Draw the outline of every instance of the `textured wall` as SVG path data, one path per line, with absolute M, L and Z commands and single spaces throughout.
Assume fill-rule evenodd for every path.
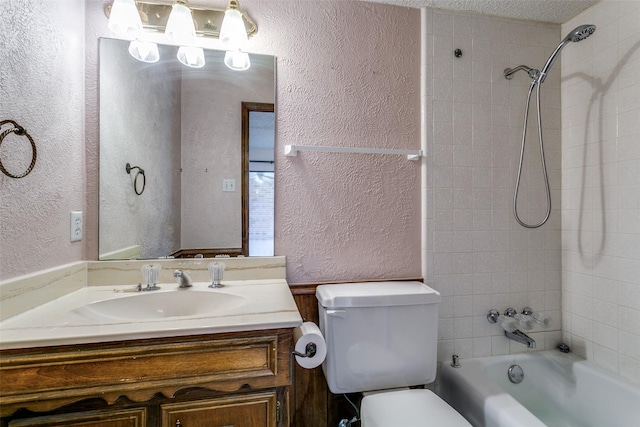
M 419 10 L 358 2 L 326 1 L 317 2 L 255 1 L 248 10 L 259 26 L 259 34 L 250 43 L 249 49 L 276 55 L 278 72 L 276 126 L 276 206 L 275 253 L 287 256 L 288 280 L 294 283 L 321 280 L 355 280 L 359 279 L 420 276 L 420 162 L 410 162 L 401 156 L 349 155 L 318 153 L 302 153 L 296 158 L 284 158 L 283 149 L 285 144 L 352 146 L 412 149 L 419 149 L 419 65 L 420 19 Z
M 100 254 L 106 253 L 135 245 L 141 245 L 143 258 L 166 256 L 180 248 L 180 189 L 181 93 L 180 68 L 176 60 L 169 60 L 167 64 L 148 64 L 135 60 L 128 52 L 128 41 L 105 40 L 100 43 L 100 83 L 101 87 L 100 112 L 101 127 L 100 136 Z M 139 176 L 136 185 L 135 178 L 138 171 L 134 169 L 127 175 L 125 165 L 128 164 L 141 167 L 145 172 L 146 184 L 140 196 L 135 193 L 133 186 L 137 185 L 138 192 L 142 190 L 143 177 Z M 160 49 L 161 57 L 175 56 L 175 48 Z
M 11 179 L 0 173 L 0 280 L 42 269 L 84 259 L 84 242 L 70 243 L 70 210 L 85 210 L 84 197 L 85 170 L 84 149 L 84 2 L 80 0 L 66 0 L 53 2 L 48 0 L 3 1 L 0 31 L 0 120 L 13 119 L 26 128 L 35 141 L 38 151 L 38 162 L 30 175 L 21 179 Z M 7 169 L 17 173 L 25 169 L 31 158 L 30 146 L 27 140 L 12 134 L 5 139 L 0 150 L 0 156 Z
M 454 353 L 463 357 L 477 357 L 526 351 L 526 346 L 507 339 L 500 328 L 487 322 L 486 313 L 492 307 L 502 312 L 509 306 L 519 310 L 528 305 L 551 316 L 552 326 L 531 333 L 539 349 L 550 348 L 560 340 L 561 313 L 560 308 L 561 283 L 560 268 L 560 75 L 558 66 L 551 70 L 542 92 L 544 137 L 554 208 L 549 222 L 539 229 L 529 230 L 517 224 L 512 215 L 512 200 L 517 168 L 525 102 L 530 80 L 524 72 L 509 81 L 502 76 L 505 68 L 523 64 L 538 68 L 542 66 L 559 41 L 559 26 L 429 9 L 427 13 L 427 54 L 428 148 L 427 243 L 428 280 L 443 296 L 439 314 L 439 360 L 449 360 Z M 529 131 L 519 206 L 522 218 L 531 223 L 544 218 L 546 201 L 538 154 L 534 114 Z M 454 58 L 453 51 L 459 47 L 463 53 L 462 58 Z
M 640 3 L 631 1 L 606 1 L 598 4 L 561 27 L 564 35 L 580 24 L 595 24 L 599 28 L 588 40 L 566 47 L 562 59 L 562 118 L 563 130 L 562 153 L 562 203 L 563 337 L 578 354 L 640 384 L 640 76 L 637 71 L 640 64 Z

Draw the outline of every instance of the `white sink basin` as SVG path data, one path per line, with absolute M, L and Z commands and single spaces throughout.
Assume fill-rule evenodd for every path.
M 200 291 L 188 289 L 180 290 L 144 292 L 128 296 L 94 302 L 73 310 L 73 312 L 90 318 L 113 318 L 127 320 L 157 319 L 190 316 L 199 316 L 214 315 L 218 312 L 224 312 L 244 305 L 247 301 L 245 297 L 233 294 L 213 291 Z

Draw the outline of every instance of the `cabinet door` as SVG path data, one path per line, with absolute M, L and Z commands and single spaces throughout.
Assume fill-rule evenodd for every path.
M 165 404 L 161 405 L 162 427 L 276 427 L 276 391 L 240 395 L 226 396 L 220 398 L 189 402 Z
M 137 409 L 118 410 L 92 411 L 58 415 L 53 415 L 21 419 L 10 421 L 8 427 L 144 427 L 146 423 L 146 408 L 135 408 Z

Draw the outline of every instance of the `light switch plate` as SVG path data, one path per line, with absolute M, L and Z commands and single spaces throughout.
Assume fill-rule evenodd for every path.
M 223 192 L 235 192 L 235 179 L 224 179 L 223 182 Z

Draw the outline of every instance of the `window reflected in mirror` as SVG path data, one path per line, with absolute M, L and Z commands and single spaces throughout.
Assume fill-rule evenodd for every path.
M 248 235 L 248 256 L 274 256 L 274 148 L 275 122 L 274 105 L 269 103 L 254 103 L 242 102 L 242 108 L 243 132 L 242 136 L 243 144 L 248 146 L 248 162 L 245 166 L 246 173 L 248 180 Z

